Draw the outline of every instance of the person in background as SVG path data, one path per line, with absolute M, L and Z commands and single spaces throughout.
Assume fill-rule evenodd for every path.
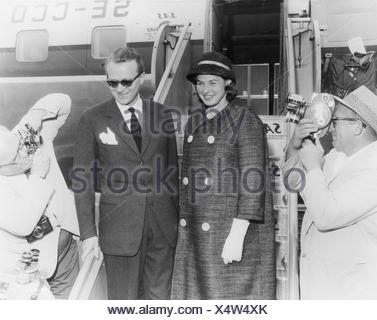
M 40 250 L 39 265 L 39 270 L 48 280 L 52 293 L 58 298 L 67 298 L 72 287 L 79 270 L 77 245 L 72 235 L 78 235 L 78 226 L 73 195 L 66 185 L 55 156 L 52 142 L 57 134 L 59 129 L 65 122 L 70 112 L 71 100 L 67 95 L 59 93 L 52 93 L 40 98 L 15 128 L 11 131 L 4 127 L 0 128 L 0 202 L 2 206 L 0 217 L 0 270 L 7 272 L 14 272 L 22 253 L 34 249 Z M 40 238 L 29 240 L 25 237 L 32 234 L 42 216 L 47 217 L 51 228 Z
M 295 189 L 299 187 L 307 209 L 303 220 L 301 232 L 300 287 L 301 299 L 377 299 L 377 193 L 376 189 L 377 173 L 377 96 L 363 85 L 346 96 L 343 100 L 336 97 L 336 105 L 330 126 L 330 131 L 334 148 L 326 156 L 318 139 L 314 143 L 307 137 L 318 130 L 317 126 L 309 120 L 303 118 L 297 126 L 287 148 L 286 160 L 282 168 L 285 173 L 292 168 L 304 170 L 305 180 L 299 179 L 299 175 L 292 175 L 288 183 Z
M 245 103 L 235 98 L 236 94 L 233 87 L 236 81 L 231 62 L 227 57 L 215 52 L 209 52 L 203 54 L 187 78 L 194 86 L 201 103 L 199 107 L 192 110 L 185 132 L 181 178 L 181 205 L 178 238 L 173 278 L 172 299 L 275 299 L 275 222 L 272 215 L 272 201 L 269 177 L 267 173 L 268 155 L 266 136 L 263 123 Z
M 144 64 L 139 54 L 133 48 L 118 48 L 110 54 L 105 65 L 108 86 L 113 96 L 111 100 L 93 107 L 82 114 L 78 128 L 74 167 L 73 185 L 75 192 L 82 243 L 83 258 L 93 251 L 97 257 L 100 248 L 104 254 L 109 299 L 166 299 L 170 297 L 173 262 L 177 236 L 178 178 L 177 149 L 174 128 L 171 116 L 165 107 L 155 102 L 141 99 L 139 91 L 144 78 Z M 99 234 L 97 235 L 94 207 L 96 191 L 100 193 L 99 212 Z M 165 178 L 166 185 L 161 182 L 159 176 Z

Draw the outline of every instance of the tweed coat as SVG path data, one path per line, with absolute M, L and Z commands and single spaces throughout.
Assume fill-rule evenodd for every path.
M 177 188 L 178 182 L 178 174 L 177 149 L 174 129 L 170 113 L 164 106 L 152 101 L 143 100 L 142 147 L 140 153 L 133 138 L 113 98 L 105 103 L 95 106 L 83 113 L 79 125 L 74 164 L 73 186 L 75 193 L 81 240 L 97 235 L 94 208 L 94 191 L 100 192 L 99 215 L 99 242 L 101 249 L 105 254 L 121 256 L 135 256 L 140 246 L 143 231 L 146 208 L 151 208 L 166 239 L 171 247 L 175 247 L 177 236 L 178 196 Z M 170 189 L 159 179 L 170 170 L 167 181 Z
M 173 277 L 172 299 L 275 299 L 274 220 L 272 216 L 272 203 L 269 179 L 265 174 L 268 156 L 265 133 L 261 120 L 241 101 L 235 100 L 212 119 L 206 119 L 204 105 L 193 111 L 186 128 L 183 152 L 181 193 L 180 194 L 181 206 L 178 239 Z M 224 265 L 221 256 L 222 250 L 232 224 L 233 218 L 246 219 L 251 222 L 245 237 L 242 261 Z

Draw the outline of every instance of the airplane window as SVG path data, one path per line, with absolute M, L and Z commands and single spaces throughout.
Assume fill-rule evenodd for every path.
M 17 61 L 22 62 L 39 62 L 47 60 L 48 54 L 48 34 L 47 30 L 25 30 L 17 33 L 16 42 L 16 57 Z
M 97 27 L 92 31 L 92 45 L 91 50 L 93 58 L 98 59 L 103 59 L 107 57 L 113 50 L 117 48 L 126 46 L 126 28 L 122 26 L 103 26 Z

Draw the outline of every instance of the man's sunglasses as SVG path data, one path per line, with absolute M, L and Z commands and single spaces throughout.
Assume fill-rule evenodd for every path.
M 119 84 L 119 83 L 124 87 L 131 87 L 136 79 L 142 74 L 143 74 L 143 72 L 139 72 L 133 79 L 123 79 L 119 81 L 120 80 L 108 80 L 106 81 L 109 86 L 113 88 L 117 88 Z

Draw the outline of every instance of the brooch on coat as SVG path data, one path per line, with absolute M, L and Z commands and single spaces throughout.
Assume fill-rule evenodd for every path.
M 117 142 L 116 137 L 115 135 L 110 128 L 107 127 L 107 132 L 103 132 L 99 134 L 99 138 L 102 142 L 103 144 L 114 145 L 118 145 L 118 140 Z

